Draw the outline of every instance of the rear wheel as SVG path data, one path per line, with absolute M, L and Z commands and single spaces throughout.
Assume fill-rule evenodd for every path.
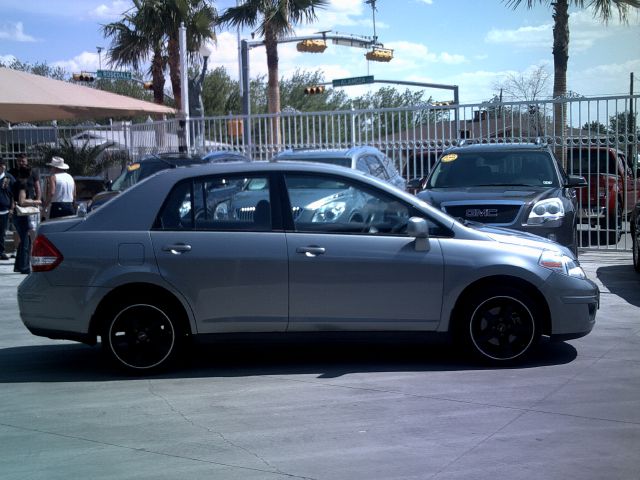
M 124 301 L 110 311 L 105 321 L 102 333 L 102 344 L 109 358 L 118 366 L 130 372 L 140 373 L 153 371 L 161 369 L 170 364 L 176 357 L 181 336 L 176 316 L 167 305 L 150 302 L 128 302 Z
M 540 336 L 540 331 L 536 318 L 536 310 L 535 303 L 520 289 L 508 287 L 501 288 L 482 288 L 470 298 L 466 299 L 463 314 L 460 318 L 458 328 L 461 339 L 474 354 L 484 360 L 494 363 L 507 363 L 523 359 L 535 345 Z

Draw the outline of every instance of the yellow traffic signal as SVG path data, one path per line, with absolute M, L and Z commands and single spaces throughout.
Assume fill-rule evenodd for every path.
M 388 62 L 393 58 L 393 49 L 375 48 L 373 50 L 366 53 L 365 55 L 366 59 L 371 61 Z
M 146 90 L 153 90 L 153 83 L 152 81 L 148 81 L 143 83 L 143 88 Z
M 83 73 L 73 73 L 71 78 L 75 81 L 86 82 L 92 82 L 96 79 L 95 78 L 92 74 L 85 72 L 81 72 Z
M 325 40 L 318 40 L 308 39 L 297 43 L 296 49 L 300 52 L 322 53 L 327 47 Z
M 306 87 L 304 91 L 305 94 L 310 95 L 319 94 L 324 93 L 325 89 L 325 87 L 321 85 L 317 86 L 314 86 Z

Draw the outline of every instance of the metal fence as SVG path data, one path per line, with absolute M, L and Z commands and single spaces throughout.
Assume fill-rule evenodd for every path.
M 92 125 L 0 128 L 0 153 L 11 162 L 19 152 L 27 152 L 37 164 L 44 146 L 53 146 L 65 142 L 75 147 L 107 145 L 102 155 L 127 154 L 123 158 L 134 160 L 150 153 L 185 151 L 205 152 L 215 150 L 234 150 L 245 154 L 255 160 L 267 160 L 280 151 L 287 149 L 317 149 L 346 148 L 357 145 L 372 145 L 387 153 L 406 179 L 426 176 L 441 153 L 462 140 L 489 143 L 517 143 L 541 140 L 549 145 L 568 172 L 585 176 L 590 184 L 578 197 L 584 220 L 581 246 L 614 249 L 629 249 L 631 245 L 628 235 L 628 215 L 639 197 L 638 162 L 639 131 L 637 117 L 639 95 L 611 97 L 563 99 L 554 101 L 485 103 L 386 109 L 319 112 L 283 112 L 277 115 L 223 116 L 181 120 L 151 121 L 137 124 L 117 123 L 107 126 Z

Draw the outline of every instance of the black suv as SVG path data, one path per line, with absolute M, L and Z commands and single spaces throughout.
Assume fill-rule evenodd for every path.
M 587 186 L 584 177 L 569 175 L 565 173 L 548 147 L 536 144 L 470 144 L 451 148 L 444 152 L 425 181 L 425 189 L 417 194 L 420 198 L 464 222 L 475 222 L 532 233 L 560 243 L 577 254 L 577 197 L 574 188 Z
M 202 156 L 179 154 L 157 154 L 147 156 L 136 162 L 127 165 L 120 175 L 112 182 L 109 185 L 106 191 L 97 194 L 93 199 L 89 205 L 89 210 L 95 209 L 128 188 L 145 178 L 162 170 L 191 165 L 205 163 L 240 161 L 249 161 L 249 159 L 240 153 L 231 151 L 214 151 Z

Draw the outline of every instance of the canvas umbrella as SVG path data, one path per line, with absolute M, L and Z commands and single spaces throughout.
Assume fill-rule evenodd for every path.
M 12 123 L 56 120 L 98 118 L 146 115 L 175 114 L 174 109 L 161 105 L 66 82 L 7 68 L 0 67 L 0 119 Z

